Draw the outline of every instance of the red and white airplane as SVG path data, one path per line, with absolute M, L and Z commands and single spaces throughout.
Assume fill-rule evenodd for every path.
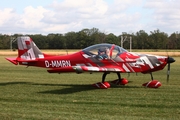
M 169 79 L 170 67 L 170 63 L 176 62 L 172 57 L 143 54 L 133 53 L 134 52 L 129 52 L 121 47 L 113 44 L 109 44 L 105 43 L 93 45 L 73 54 L 60 56 L 59 55 L 53 56 L 55 55 L 49 55 L 42 53 L 30 37 L 27 36 L 17 37 L 18 49 L 18 58 L 6 58 L 7 60 L 16 65 L 34 66 L 39 67 L 47 68 L 49 73 L 57 73 L 74 72 L 79 73 L 88 72 L 92 73 L 93 72 L 101 72 L 103 73 L 102 77 L 102 81 L 97 83 L 93 84 L 96 88 L 104 89 L 110 87 L 110 83 L 105 82 L 106 75 L 110 73 L 117 73 L 118 79 L 110 82 L 119 85 L 124 85 L 128 83 L 127 79 L 121 77 L 120 73 L 135 73 L 139 72 L 144 73 L 150 73 L 151 77 L 151 81 L 143 84 L 143 86 L 153 88 L 157 88 L 161 86 L 161 83 L 158 81 L 153 79 L 152 72 L 156 71 L 161 70 L 168 64 L 167 80 Z

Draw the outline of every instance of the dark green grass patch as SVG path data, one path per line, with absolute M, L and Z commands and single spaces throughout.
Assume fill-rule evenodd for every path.
M 121 74 L 131 82 L 125 86 L 118 86 L 112 85 L 110 89 L 96 89 L 91 86 L 91 84 L 102 81 L 101 80 L 102 73 L 87 74 L 89 73 L 79 74 L 72 73 L 70 74 L 50 74 L 46 72 L 46 69 L 33 67 L 26 68 L 25 66 L 16 66 L 5 60 L 3 56 L 0 56 L 0 119 L 28 119 L 67 120 L 74 119 L 72 120 L 96 119 L 107 120 L 111 119 L 144 120 L 176 120 L 180 119 L 180 57 L 176 57 L 176 62 L 171 65 L 171 72 L 169 84 L 166 83 L 166 72 L 167 68 L 161 71 L 153 73 L 155 79 L 161 81 L 162 85 L 160 88 L 156 89 L 145 88 L 140 85 L 150 80 L 150 74 L 130 74 L 130 78 L 127 74 Z M 108 82 L 117 78 L 116 74 L 111 73 L 106 77 Z

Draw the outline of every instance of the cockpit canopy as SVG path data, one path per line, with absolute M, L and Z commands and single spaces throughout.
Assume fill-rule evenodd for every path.
M 106 53 L 108 54 L 110 58 L 114 58 L 122 53 L 127 52 L 128 52 L 128 51 L 121 47 L 113 44 L 103 43 L 102 44 L 98 44 L 90 46 L 84 49 L 83 48 L 83 52 L 91 56 L 92 55 L 98 55 L 100 51 L 101 52 L 102 51 L 103 52 L 104 50 L 104 52 L 108 51 L 110 53 Z

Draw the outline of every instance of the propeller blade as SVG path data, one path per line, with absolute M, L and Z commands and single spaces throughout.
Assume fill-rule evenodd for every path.
M 168 65 L 167 74 L 167 82 L 169 82 L 170 70 L 170 64 L 174 62 L 175 62 L 174 58 L 168 56 L 167 61 Z
M 167 76 L 167 84 L 169 82 L 170 70 L 170 63 L 168 63 Z

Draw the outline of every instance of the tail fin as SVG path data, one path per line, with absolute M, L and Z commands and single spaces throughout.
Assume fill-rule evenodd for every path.
M 29 36 L 22 36 L 17 38 L 18 48 L 18 58 L 20 58 L 26 60 L 36 60 L 36 58 L 44 58 L 44 55 L 39 49 L 33 41 Z

